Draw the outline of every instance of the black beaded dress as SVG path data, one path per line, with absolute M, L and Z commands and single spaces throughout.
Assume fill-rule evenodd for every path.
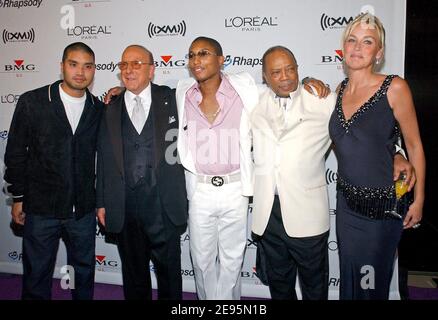
M 395 197 L 393 177 L 393 160 L 395 152 L 395 146 L 399 133 L 398 126 L 386 94 L 394 75 L 388 75 L 375 93 L 349 120 L 345 119 L 342 107 L 342 96 L 349 79 L 342 81 L 338 95 L 336 106 L 329 123 L 329 133 L 334 144 L 338 165 L 336 228 L 340 261 L 340 299 L 388 299 L 390 283 L 393 272 L 395 254 L 403 229 L 402 220 L 388 214 L 395 204 Z M 401 214 L 405 215 L 407 206 L 400 206 Z

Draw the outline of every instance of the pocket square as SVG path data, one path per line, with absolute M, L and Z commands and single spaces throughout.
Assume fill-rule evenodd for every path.
M 169 116 L 169 122 L 168 123 L 170 124 L 176 121 L 175 116 Z

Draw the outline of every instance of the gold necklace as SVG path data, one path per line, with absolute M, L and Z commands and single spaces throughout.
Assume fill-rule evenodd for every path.
M 208 118 L 215 118 L 218 114 L 220 112 L 221 108 L 220 107 L 215 111 L 217 112 L 211 113 L 210 114 L 204 113 L 204 115 Z

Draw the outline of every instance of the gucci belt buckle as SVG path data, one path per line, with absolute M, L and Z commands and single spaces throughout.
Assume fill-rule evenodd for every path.
M 219 187 L 223 185 L 224 183 L 224 179 L 222 177 L 218 176 L 213 176 L 211 179 L 212 186 L 213 185 L 217 187 Z

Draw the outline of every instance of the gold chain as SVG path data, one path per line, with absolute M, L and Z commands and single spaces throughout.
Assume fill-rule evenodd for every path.
M 208 118 L 215 118 L 218 114 L 220 112 L 221 108 L 219 107 L 216 111 L 215 113 L 211 113 L 211 114 L 204 113 L 204 115 Z

